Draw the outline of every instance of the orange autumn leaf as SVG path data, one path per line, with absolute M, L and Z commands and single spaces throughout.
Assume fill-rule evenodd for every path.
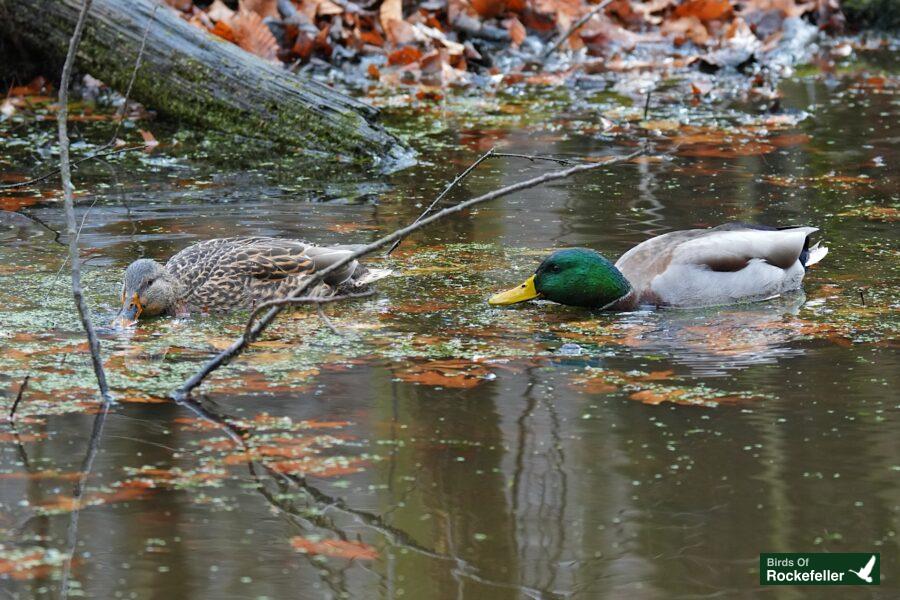
M 701 144 L 693 145 L 689 147 L 680 149 L 676 152 L 679 156 L 694 157 L 719 158 L 731 158 L 749 156 L 758 156 L 772 152 L 777 148 L 773 145 L 761 142 L 745 141 L 742 143 L 729 146 L 713 146 Z
M 367 68 L 367 74 L 369 78 L 376 80 L 380 80 L 380 71 L 375 63 L 370 63 Z
M 688 17 L 693 16 L 704 22 L 726 19 L 732 15 L 733 10 L 729 0 L 690 0 L 678 6 L 675 10 L 675 16 L 680 17 Z
M 684 393 L 679 390 L 677 390 L 670 392 L 661 392 L 647 389 L 635 392 L 630 395 L 631 399 L 641 402 L 645 404 L 656 405 L 666 401 L 675 402 L 677 403 L 678 397 Z
M 477 12 L 479 16 L 485 19 L 494 18 L 503 12 L 506 8 L 506 0 L 470 0 L 471 7 Z
M 476 387 L 485 381 L 490 372 L 488 369 L 475 362 L 463 359 L 449 359 L 447 360 L 435 360 L 419 364 L 415 364 L 396 373 L 397 377 L 404 381 L 433 386 L 464 389 Z
M 381 34 L 374 30 L 360 31 L 358 35 L 360 41 L 365 44 L 380 47 L 384 46 L 384 39 Z M 374 66 L 372 63 L 370 66 Z
M 312 555 L 322 555 L 337 558 L 364 560 L 376 560 L 379 555 L 375 548 L 365 543 L 340 540 L 325 540 L 317 541 L 295 535 L 291 540 L 292 547 L 299 552 Z
M 811 139 L 808 134 L 798 133 L 793 134 L 784 134 L 768 138 L 767 142 L 778 147 L 787 147 L 801 145 L 808 143 Z
M 210 31 L 213 34 L 232 43 L 236 44 L 238 43 L 236 35 L 226 20 L 219 20 Z
M 276 39 L 262 19 L 257 13 L 241 10 L 226 23 L 230 26 L 238 46 L 247 51 L 266 60 L 272 61 L 276 60 L 279 46 Z
M 26 85 L 20 86 L 14 86 L 10 88 L 7 93 L 8 97 L 27 96 L 37 95 L 43 92 L 50 93 L 52 87 L 44 77 L 40 76 L 34 78 L 31 82 Z
M 405 65 L 413 63 L 417 61 L 421 58 L 422 54 L 420 50 L 413 46 L 405 46 L 393 52 L 388 57 L 388 63 L 391 65 Z
M 24 479 L 33 481 L 51 479 L 51 480 L 76 481 L 82 476 L 82 472 L 62 472 L 54 470 L 46 470 L 48 471 L 26 472 L 0 473 L 0 480 L 19 479 Z

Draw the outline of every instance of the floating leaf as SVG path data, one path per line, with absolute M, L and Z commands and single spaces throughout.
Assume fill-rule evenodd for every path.
M 312 555 L 320 555 L 351 560 L 376 560 L 379 555 L 375 548 L 365 543 L 333 539 L 317 540 L 296 536 L 290 539 L 292 547 L 299 552 Z

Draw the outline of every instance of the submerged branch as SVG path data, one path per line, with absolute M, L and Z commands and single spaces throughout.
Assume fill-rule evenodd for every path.
M 15 419 L 15 414 L 18 407 L 23 397 L 23 395 L 28 385 L 31 375 L 27 374 L 23 380 L 20 385 L 15 399 L 12 405 L 8 416 L 8 420 L 12 423 Z
M 525 585 L 492 580 L 481 575 L 480 569 L 453 551 L 443 552 L 420 543 L 408 532 L 390 523 L 380 514 L 352 507 L 341 497 L 329 495 L 307 481 L 305 477 L 280 472 L 260 460 L 255 460 L 250 441 L 250 432 L 231 423 L 225 415 L 216 413 L 199 400 L 187 397 L 181 404 L 195 415 L 220 428 L 235 445 L 243 450 L 249 472 L 257 483 L 259 492 L 272 506 L 288 516 L 313 526 L 328 529 L 341 539 L 350 539 L 345 530 L 336 524 L 326 526 L 323 519 L 327 512 L 335 512 L 380 536 L 387 543 L 403 552 L 410 552 L 435 560 L 452 563 L 455 574 L 487 586 L 515 590 L 528 598 L 538 599 L 548 596 L 539 590 Z M 292 496 L 298 491 L 303 492 L 309 504 L 319 509 L 320 519 L 310 516 L 292 506 L 285 498 Z M 283 491 L 277 496 L 266 491 L 265 478 L 272 482 Z M 264 475 L 259 472 L 257 465 L 265 471 Z M 551 592 L 549 597 L 556 597 L 555 593 Z
M 282 303 L 272 307 L 227 348 L 216 355 L 178 388 L 171 393 L 171 397 L 177 401 L 182 401 L 212 373 L 238 356 L 272 323 L 291 299 L 303 298 L 307 290 L 331 273 L 351 262 L 405 237 L 411 233 L 430 224 L 480 204 L 549 182 L 570 177 L 576 174 L 631 160 L 642 153 L 640 149 L 626 155 L 592 163 L 581 164 L 557 171 L 554 171 L 510 185 L 444 209 L 381 238 L 356 250 L 337 262 L 311 276 L 295 290 L 293 294 Z
M 79 478 L 74 485 L 72 494 L 73 502 L 69 525 L 67 529 L 67 550 L 65 560 L 63 564 L 60 585 L 60 599 L 65 600 L 68 595 L 69 580 L 76 547 L 79 519 L 84 494 L 86 489 L 89 476 L 92 471 L 94 461 L 99 451 L 103 430 L 110 406 L 110 402 L 104 402 L 100 411 L 95 417 L 87 451 L 81 465 Z

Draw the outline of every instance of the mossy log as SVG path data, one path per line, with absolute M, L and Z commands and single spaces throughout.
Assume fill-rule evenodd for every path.
M 262 139 L 320 155 L 373 163 L 389 170 L 410 162 L 411 151 L 376 123 L 377 110 L 317 82 L 293 74 L 183 21 L 170 7 L 158 0 L 94 0 L 87 18 L 85 33 L 77 54 L 76 68 L 90 74 L 119 90 L 126 90 L 149 20 L 153 19 L 131 96 L 162 115 L 197 126 Z M 54 70 L 61 65 L 83 0 L 0 0 L 0 35 L 6 39 L 0 47 L 24 49 Z

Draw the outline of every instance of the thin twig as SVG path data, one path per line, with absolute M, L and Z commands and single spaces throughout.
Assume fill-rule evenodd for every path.
M 579 173 L 597 169 L 630 160 L 641 154 L 643 150 L 639 149 L 626 155 L 594 163 L 581 164 L 561 170 L 551 172 L 510 185 L 444 209 L 357 249 L 342 259 L 314 274 L 304 281 L 289 298 L 280 301 L 266 312 L 256 323 L 246 329 L 245 334 L 238 338 L 227 348 L 211 359 L 179 387 L 169 395 L 177 401 L 182 401 L 214 371 L 227 364 L 238 355 L 272 323 L 291 299 L 302 298 L 308 289 L 322 280 L 326 276 L 356 259 L 403 238 L 418 229 L 479 204 L 548 182 L 566 178 Z
M 316 308 L 318 316 L 334 335 L 341 335 L 337 329 L 332 322 L 324 312 L 323 308 L 322 303 L 317 303 Z
M 591 18 L 609 5 L 613 0 L 603 0 L 590 11 L 576 21 L 562 34 L 558 37 L 550 48 L 544 52 L 543 58 L 546 59 L 562 45 L 571 35 Z
M 19 404 L 21 401 L 30 379 L 30 374 L 27 374 L 20 385 L 18 390 L 17 395 L 13 403 L 8 416 L 8 421 L 13 422 L 15 417 L 15 413 Z
M 526 159 L 532 162 L 539 161 L 543 161 L 552 162 L 563 165 L 574 165 L 579 163 L 571 160 L 553 157 L 537 155 L 531 155 L 512 153 L 493 153 L 493 157 L 502 158 L 519 158 Z
M 129 146 L 108 150 L 112 144 L 107 142 L 94 153 L 71 162 L 72 168 L 85 162 L 103 157 L 135 150 L 139 150 L 148 148 L 146 144 L 134 146 Z M 25 181 L 0 185 L 0 189 L 8 189 L 26 187 L 50 178 L 60 173 L 60 168 L 58 167 L 50 171 L 39 176 Z
M 116 126 L 110 141 L 110 145 L 114 144 L 116 139 L 126 112 L 131 92 L 136 79 L 137 73 L 140 67 L 149 33 L 154 22 L 157 9 L 159 4 L 155 4 L 145 29 L 139 49 L 127 88 L 121 108 L 116 115 Z
M 245 335 L 252 335 L 252 327 L 257 317 L 264 312 L 276 307 L 280 309 L 290 305 L 309 304 L 315 304 L 319 305 L 329 303 L 350 299 L 368 297 L 375 294 L 375 290 L 368 290 L 363 292 L 321 297 L 314 296 L 292 297 L 281 298 L 265 302 L 257 305 L 251 313 L 245 328 Z
M 80 261 L 77 235 L 78 229 L 74 209 L 74 192 L 71 177 L 68 130 L 67 129 L 69 84 L 78 46 L 83 33 L 87 13 L 90 8 L 92 0 L 84 0 L 69 46 L 62 74 L 59 93 L 59 104 L 58 120 L 60 155 L 60 174 L 63 190 L 69 248 L 69 258 L 71 265 L 72 295 L 88 340 L 94 370 L 102 397 L 105 404 L 111 401 L 109 390 L 100 352 L 100 345 L 92 323 L 90 311 L 85 301 L 81 281 Z
M 416 219 L 413 224 L 417 223 L 427 216 L 444 197 L 460 182 L 466 177 L 479 165 L 494 154 L 494 148 L 492 147 L 461 173 L 457 175 L 455 179 L 448 184 L 443 190 L 421 214 Z M 385 256 L 389 256 L 402 242 L 404 238 L 400 238 L 392 244 L 385 254 Z
M 643 120 L 646 121 L 648 117 L 651 97 L 652 93 L 652 87 L 647 93 L 644 107 L 643 116 Z

